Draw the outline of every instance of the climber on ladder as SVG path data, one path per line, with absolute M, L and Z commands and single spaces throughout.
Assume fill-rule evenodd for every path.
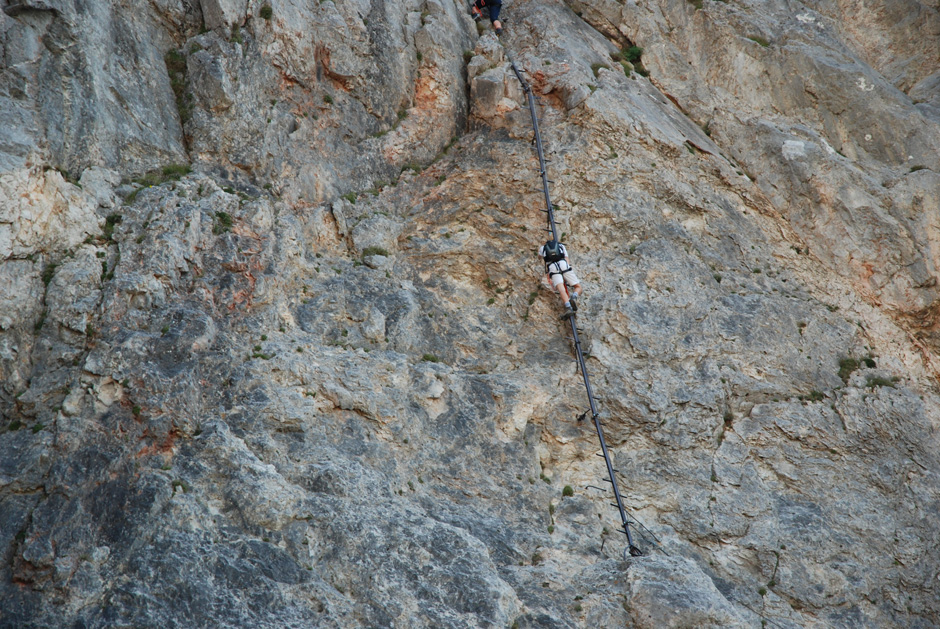
M 562 318 L 567 321 L 577 310 L 577 301 L 583 291 L 582 287 L 571 266 L 565 246 L 557 240 L 551 239 L 541 246 L 538 253 L 546 265 L 546 276 L 553 289 L 558 292 L 566 311 Z

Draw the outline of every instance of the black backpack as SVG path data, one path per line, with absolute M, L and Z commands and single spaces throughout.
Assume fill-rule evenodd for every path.
M 561 261 L 565 258 L 562 248 L 561 243 L 554 239 L 546 242 L 543 249 L 544 253 L 543 258 L 546 264 L 549 264 Z

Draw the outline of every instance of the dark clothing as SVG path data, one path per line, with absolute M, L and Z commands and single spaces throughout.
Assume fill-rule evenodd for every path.
M 489 14 L 489 19 L 493 22 L 497 21 L 502 7 L 502 0 L 475 0 L 475 5 L 482 10 L 487 7 Z

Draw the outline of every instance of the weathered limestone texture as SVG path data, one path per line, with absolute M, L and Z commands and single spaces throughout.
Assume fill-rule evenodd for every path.
M 937 270 L 940 238 L 938 6 L 925 2 L 507 1 L 503 36 L 472 22 L 462 1 L 220 0 L 120 4 L 7 1 L 0 16 L 0 114 L 14 123 L 0 129 L 0 627 L 935 627 L 940 625 L 940 414 Z M 585 289 L 577 320 L 620 488 L 644 557 L 628 558 L 593 427 L 571 342 L 535 251 L 545 239 L 544 205 L 529 113 L 510 61 L 523 70 L 536 95 L 557 223 Z
M 755 12 L 748 3 L 693 3 L 677 0 L 652 5 L 629 3 L 623 5 L 580 0 L 571 5 L 602 31 L 642 47 L 652 81 L 722 146 L 723 153 L 756 183 L 811 251 L 869 302 L 893 312 L 899 323 L 934 345 L 933 319 L 939 302 L 936 253 L 940 234 L 932 220 L 940 190 L 940 112 L 933 101 L 940 59 L 940 11 L 934 3 L 882 0 L 860 3 L 838 2 L 764 3 Z
M 199 36 L 179 49 L 185 57 L 187 89 L 192 99 L 183 124 L 195 157 L 204 163 L 236 168 L 272 185 L 287 201 L 321 203 L 350 192 L 377 187 L 396 178 L 405 165 L 428 163 L 464 129 L 468 113 L 463 52 L 474 48 L 466 17 L 460 4 L 433 1 L 404 3 L 288 2 L 269 5 L 270 17 L 261 17 L 261 6 L 253 6 L 249 19 L 224 18 L 230 27 Z

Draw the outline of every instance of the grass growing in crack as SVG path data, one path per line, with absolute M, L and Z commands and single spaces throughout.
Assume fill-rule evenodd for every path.
M 45 286 L 48 287 L 52 280 L 56 269 L 58 264 L 54 262 L 50 262 L 44 269 L 41 276 L 42 281 Z
M 41 314 L 39 318 L 34 325 L 34 332 L 38 334 L 42 329 L 47 316 L 47 310 L 44 309 Z
M 187 79 L 187 58 L 177 50 L 171 50 L 165 54 L 164 60 L 170 81 L 171 88 L 174 94 L 181 125 L 185 125 L 192 117 L 193 99 L 186 89 Z

